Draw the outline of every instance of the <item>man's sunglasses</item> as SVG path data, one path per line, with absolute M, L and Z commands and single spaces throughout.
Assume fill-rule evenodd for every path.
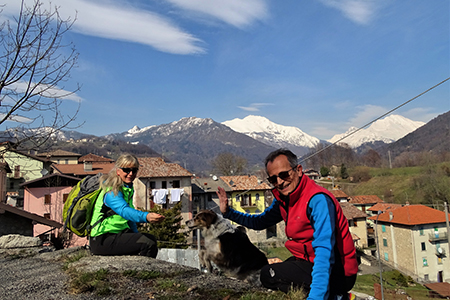
M 287 171 L 283 171 L 281 172 L 277 175 L 273 175 L 267 178 L 268 181 L 273 185 L 277 184 L 278 180 L 277 178 L 279 177 L 280 179 L 284 180 L 288 179 L 290 175 L 289 176 L 290 171 L 294 170 L 297 167 L 294 167 Z
M 134 174 L 138 174 L 137 173 L 139 169 L 140 168 L 120 168 L 124 173 L 129 174 L 131 172 L 133 172 Z

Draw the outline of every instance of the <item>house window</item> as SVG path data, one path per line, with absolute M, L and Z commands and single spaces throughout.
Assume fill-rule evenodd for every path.
M 69 164 L 69 163 L 68 159 L 65 159 L 65 164 Z
M 167 187 L 167 181 L 162 181 L 162 189 L 166 189 Z
M 382 232 L 386 232 L 386 228 L 385 225 L 382 225 Z
M 357 227 L 357 221 L 356 220 L 352 221 L 354 222 L 354 225 L 352 226 Z
M 427 258 L 423 258 L 423 266 L 426 267 L 428 266 Z
M 260 196 L 259 193 L 256 193 L 255 197 L 255 201 L 259 201 Z
M 423 243 L 422 241 L 421 246 L 422 251 L 426 251 L 426 245 L 424 241 Z
M 383 238 L 383 246 L 385 247 L 389 246 L 387 244 L 387 239 L 385 238 Z
M 173 180 L 172 187 L 175 188 L 180 188 L 180 180 Z
M 63 203 L 65 203 L 66 202 L 69 195 L 70 194 L 66 193 L 64 194 L 63 195 Z
M 14 188 L 14 182 L 12 181 L 10 181 L 10 190 L 13 190 Z
M 349 223 L 349 227 L 353 227 L 354 225 L 354 220 L 349 220 L 348 223 Z
M 156 182 L 155 181 L 151 181 L 149 182 L 150 186 L 150 189 L 155 189 L 156 187 Z
M 50 213 L 45 213 L 44 216 L 44 218 L 49 219 L 50 219 Z
M 387 252 L 385 252 L 384 255 L 384 259 L 387 261 L 389 261 L 389 257 Z
M 436 228 L 435 226 L 434 231 L 435 238 L 439 238 L 439 232 L 437 226 Z
M 208 196 L 208 201 L 213 201 L 213 198 L 211 193 L 209 193 Z
M 429 275 L 428 274 L 424 274 L 424 279 L 425 281 L 429 281 Z
M 437 262 L 439 265 L 443 264 L 443 262 L 442 257 L 437 257 Z
M 419 232 L 422 237 L 424 234 L 424 228 L 422 227 L 420 227 Z
M 14 167 L 14 178 L 19 178 L 20 176 L 20 165 L 18 165 Z
M 44 204 L 46 205 L 50 205 L 51 203 L 51 196 L 50 194 L 46 194 L 44 198 Z
M 240 204 L 243 206 L 250 206 L 251 204 L 251 195 L 248 194 L 244 194 L 242 203 Z

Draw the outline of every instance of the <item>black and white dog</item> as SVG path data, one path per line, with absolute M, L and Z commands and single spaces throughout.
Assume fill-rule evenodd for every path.
M 255 273 L 259 273 L 259 271 L 263 266 L 269 263 L 264 253 L 251 243 L 246 233 L 244 226 L 236 227 L 231 224 L 229 220 L 225 219 L 211 210 L 205 210 L 200 212 L 192 219 L 185 222 L 190 230 L 200 229 L 204 238 L 204 246 L 199 254 L 200 264 L 211 273 L 213 268 L 211 262 L 212 262 L 228 276 L 237 278 L 243 280 L 247 279 L 252 281 Z

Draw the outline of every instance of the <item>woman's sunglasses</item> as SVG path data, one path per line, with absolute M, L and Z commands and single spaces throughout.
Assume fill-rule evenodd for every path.
M 131 172 L 133 172 L 134 174 L 138 174 L 137 173 L 139 169 L 140 168 L 120 168 L 124 173 L 129 174 Z
M 267 178 L 268 181 L 273 185 L 277 184 L 278 180 L 277 178 L 279 177 L 280 179 L 284 180 L 288 179 L 290 175 L 289 176 L 290 171 L 294 170 L 297 167 L 294 167 L 287 171 L 283 171 L 281 172 L 277 175 L 273 175 Z

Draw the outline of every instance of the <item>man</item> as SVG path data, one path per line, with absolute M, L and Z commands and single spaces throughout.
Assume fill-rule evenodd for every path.
M 225 217 L 235 222 L 252 229 L 261 230 L 270 227 L 283 220 L 286 225 L 285 230 L 288 241 L 284 244 L 293 256 L 281 263 L 268 265 L 262 268 L 260 278 L 263 285 L 267 288 L 287 292 L 294 287 L 302 287 L 309 292 L 308 299 L 320 299 L 349 298 L 348 292 L 354 285 L 358 268 L 355 248 L 349 230 L 347 221 L 338 202 L 329 191 L 317 185 L 314 181 L 303 175 L 302 166 L 298 164 L 296 155 L 287 149 L 279 149 L 269 154 L 265 160 L 265 164 L 268 180 L 273 186 L 274 201 L 263 213 L 254 215 L 242 213 L 229 208 L 226 193 L 221 187 L 217 193 L 220 200 L 220 209 Z

